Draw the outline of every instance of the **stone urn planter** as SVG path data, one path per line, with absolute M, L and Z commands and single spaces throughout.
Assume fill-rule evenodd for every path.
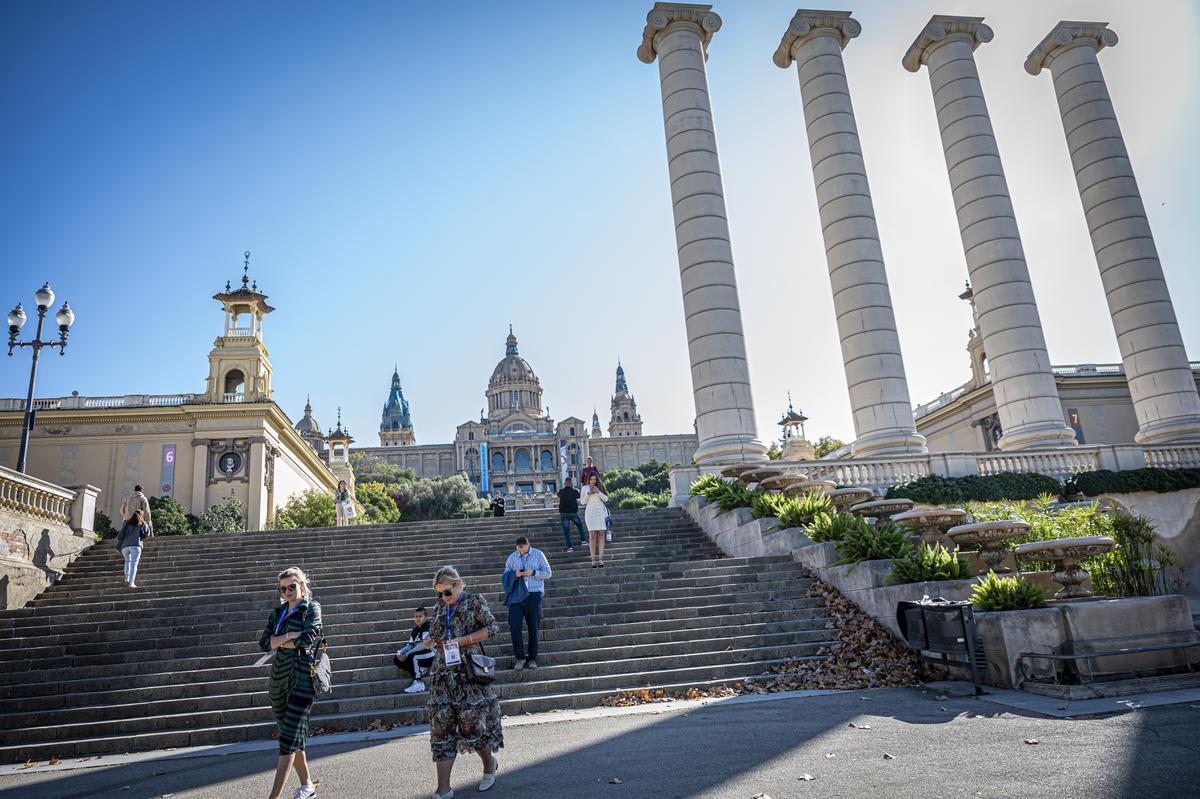
M 743 463 L 729 466 L 722 469 L 720 473 L 722 477 L 736 479 L 744 472 L 759 468 L 759 464 L 749 464 Z
M 939 543 L 953 551 L 956 542 L 942 533 L 942 528 L 961 524 L 969 517 L 963 509 L 935 508 L 923 510 L 912 510 L 895 514 L 891 517 L 891 521 L 899 526 L 906 528 L 918 535 L 920 540 L 931 547 Z
M 1104 536 L 1088 536 L 1077 538 L 1030 542 L 1019 545 L 1015 550 L 1018 557 L 1055 562 L 1054 580 L 1063 587 L 1054 595 L 1054 599 L 1061 600 L 1086 599 L 1094 596 L 1092 592 L 1082 587 L 1082 583 L 1089 574 L 1077 564 L 1080 560 L 1114 550 L 1116 546 L 1114 539 Z
M 859 503 L 850 507 L 850 513 L 856 516 L 874 518 L 876 527 L 880 526 L 897 514 L 904 513 L 912 510 L 914 503 L 911 499 L 898 498 L 894 499 L 877 500 Z
M 958 525 L 948 530 L 947 535 L 960 550 L 965 546 L 980 546 L 979 556 L 987 570 L 995 572 L 1008 572 L 1008 567 L 1002 563 L 1008 551 L 1003 546 L 1005 541 L 1021 537 L 1027 534 L 1029 529 L 1028 523 L 1018 520 L 999 520 L 995 521 Z
M 845 513 L 851 506 L 874 499 L 874 494 L 870 489 L 858 487 L 848 487 L 846 488 L 837 488 L 828 492 L 831 499 L 836 507 Z
M 802 484 L 808 481 L 808 475 L 803 473 L 786 473 L 764 478 L 759 484 L 761 488 L 772 491 L 786 493 L 789 486 Z
M 783 493 L 789 497 L 795 497 L 814 492 L 823 492 L 833 489 L 836 485 L 834 482 L 825 480 L 808 480 L 789 486 Z
M 763 480 L 772 477 L 781 476 L 785 473 L 780 469 L 773 467 L 757 467 L 742 472 L 738 477 L 744 484 L 749 485 L 762 482 Z

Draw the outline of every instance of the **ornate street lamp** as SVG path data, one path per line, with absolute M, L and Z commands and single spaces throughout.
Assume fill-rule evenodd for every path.
M 33 341 L 18 341 L 18 334 L 28 319 L 20 303 L 7 315 L 9 331 L 8 354 L 11 358 L 15 347 L 31 347 L 33 351 L 32 363 L 26 402 L 20 448 L 16 468 L 18 472 L 25 473 L 29 440 L 34 421 L 33 398 L 38 363 L 41 349 L 45 347 L 58 347 L 61 355 L 65 354 L 69 330 L 74 321 L 74 313 L 66 302 L 54 315 L 59 327 L 60 336 L 58 341 L 43 341 L 41 337 L 46 314 L 55 299 L 55 294 L 46 282 L 35 294 L 35 301 L 38 313 L 37 329 Z

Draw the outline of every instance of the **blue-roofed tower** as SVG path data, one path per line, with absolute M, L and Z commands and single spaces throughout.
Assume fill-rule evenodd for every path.
M 636 401 L 629 390 L 624 369 L 618 360 L 616 371 L 616 378 L 614 392 L 610 405 L 610 422 L 608 428 L 608 436 L 621 437 L 642 436 L 642 421 L 637 409 Z
M 383 409 L 379 434 L 381 446 L 407 446 L 415 443 L 415 434 L 412 423 L 409 403 L 404 396 L 397 367 L 393 372 L 389 394 Z

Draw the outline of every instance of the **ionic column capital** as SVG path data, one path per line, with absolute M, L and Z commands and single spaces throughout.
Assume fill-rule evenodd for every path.
M 1077 46 L 1089 46 L 1098 51 L 1105 47 L 1116 46 L 1118 38 L 1114 31 L 1108 29 L 1108 22 L 1084 22 L 1060 21 L 1029 55 L 1025 62 L 1025 69 L 1029 74 L 1037 76 L 1043 68 L 1050 67 L 1054 59 L 1064 50 Z
M 857 37 L 861 32 L 861 25 L 851 17 L 851 12 L 810 10 L 800 9 L 795 13 L 773 57 L 774 63 L 781 68 L 787 68 L 792 64 L 799 47 L 812 38 L 818 36 L 830 36 L 836 38 L 841 48 L 845 47 L 851 39 Z
M 983 24 L 983 17 L 971 17 L 940 15 L 934 15 L 914 41 L 902 59 L 903 66 L 910 72 L 917 72 L 926 61 L 930 52 L 943 44 L 953 41 L 966 41 L 974 51 L 980 44 L 990 42 L 995 34 L 989 25 Z
M 637 51 L 637 57 L 644 63 L 649 64 L 654 62 L 657 55 L 658 43 L 665 34 L 681 28 L 691 29 L 699 37 L 706 60 L 708 45 L 716 31 L 720 29 L 722 22 L 720 16 L 711 10 L 712 6 L 707 4 L 666 3 L 657 2 L 647 16 L 647 23 L 643 32 L 643 40 Z

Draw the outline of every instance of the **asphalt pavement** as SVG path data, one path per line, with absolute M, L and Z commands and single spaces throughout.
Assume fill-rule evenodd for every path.
M 758 702 L 716 703 L 697 708 L 569 721 L 524 719 L 507 727 L 498 781 L 491 798 L 635 799 L 664 797 L 730 799 L 821 797 L 938 799 L 942 797 L 1001 797 L 1005 799 L 1116 799 L 1120 797 L 1186 798 L 1200 796 L 1200 704 L 1187 703 L 1140 709 L 1105 717 L 1049 718 L 960 695 L 945 696 L 936 689 L 890 689 Z M 0 777 L 1 799 L 69 799 L 99 797 L 122 799 L 261 799 L 267 796 L 275 755 L 270 750 L 209 757 L 166 758 L 64 771 L 32 770 Z M 322 799 L 428 799 L 436 786 L 427 735 L 309 747 L 310 759 Z M 475 795 L 482 765 L 474 755 L 460 757 L 452 783 L 459 798 Z

